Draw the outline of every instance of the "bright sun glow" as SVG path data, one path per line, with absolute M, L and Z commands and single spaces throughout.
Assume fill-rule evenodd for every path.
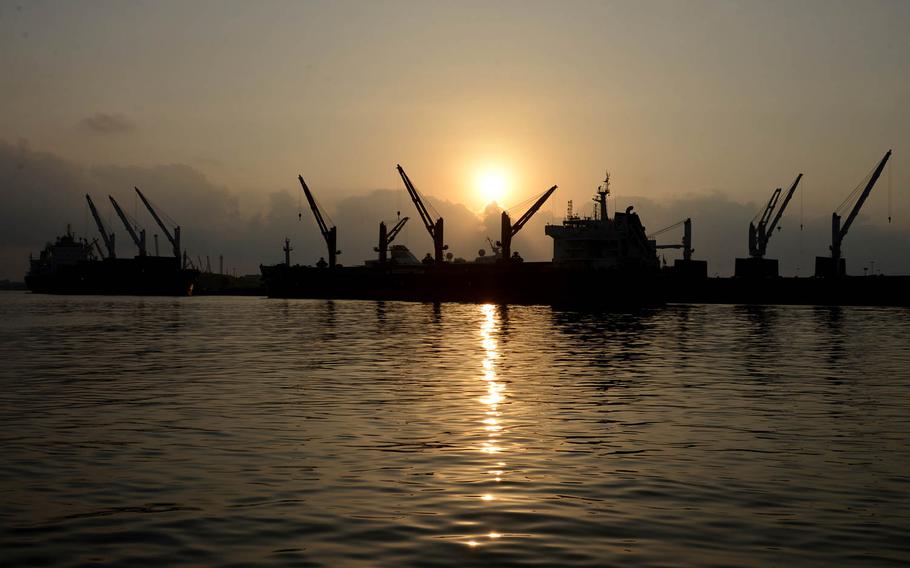
M 479 194 L 485 203 L 495 202 L 502 205 L 502 201 L 508 192 L 510 182 L 509 177 L 503 168 L 487 168 L 479 171 L 476 175 L 475 183 Z

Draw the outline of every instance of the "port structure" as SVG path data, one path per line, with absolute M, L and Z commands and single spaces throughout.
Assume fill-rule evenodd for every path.
M 830 247 L 831 257 L 816 257 L 815 272 L 815 277 L 841 277 L 846 275 L 846 269 L 845 260 L 842 255 L 842 243 L 849 229 L 875 185 L 891 155 L 892 151 L 889 149 L 870 175 L 865 186 L 859 194 L 852 209 L 845 220 L 841 223 L 841 217 L 838 212 L 843 212 L 856 195 L 862 183 L 857 186 L 832 215 L 832 243 Z
M 398 164 L 397 169 L 414 204 L 425 226 L 433 241 L 434 251 L 434 260 L 436 264 L 441 264 L 445 262 L 444 251 L 449 248 L 444 242 L 444 221 L 442 217 L 437 214 L 435 221 L 423 200 L 408 176 L 400 164 Z
M 380 222 L 379 229 L 379 242 L 378 246 L 374 248 L 374 251 L 379 253 L 378 260 L 380 264 L 385 264 L 388 259 L 388 249 L 396 237 L 400 232 L 409 219 L 407 216 L 398 220 L 391 230 L 388 230 L 385 222 Z
M 782 188 L 775 188 L 764 210 L 749 223 L 748 240 L 749 258 L 737 258 L 735 262 L 735 277 L 742 278 L 773 278 L 779 276 L 779 265 L 777 259 L 764 259 L 768 243 L 793 196 L 804 174 L 799 173 L 785 195 Z M 784 194 L 784 200 L 780 201 L 780 196 Z
M 283 250 L 285 257 L 285 266 L 290 267 L 290 253 L 294 250 L 290 245 L 290 239 L 286 237 L 284 240 L 284 245 Z M 220 257 L 219 273 L 223 275 L 223 257 Z
M 678 244 L 671 244 L 655 245 L 656 249 L 683 249 L 683 260 L 690 261 L 694 250 L 691 245 L 692 241 L 692 228 L 691 217 L 686 219 L 659 230 L 649 235 L 648 239 L 654 239 L 659 235 L 677 228 L 681 226 L 684 228 L 682 242 Z
M 90 210 L 106 248 L 107 252 L 107 258 L 116 258 L 115 245 L 115 234 L 112 232 L 108 232 L 102 220 L 90 195 L 86 194 L 85 196 Z
M 681 243 L 665 244 L 655 244 L 655 249 L 681 249 L 683 252 L 683 258 L 674 260 L 673 272 L 675 276 L 690 278 L 707 278 L 707 261 L 693 260 L 694 249 L 692 246 L 692 222 L 691 218 L 687 218 L 655 232 L 647 237 L 653 240 L 659 235 L 683 226 L 683 235 Z
M 109 199 L 116 212 L 123 223 L 129 235 L 138 249 L 138 256 L 147 256 L 146 243 L 146 233 L 145 229 L 141 228 L 137 222 L 126 214 L 113 197 L 109 195 Z M 136 229 L 140 230 L 137 235 Z
M 162 219 L 142 192 L 138 187 L 134 187 L 134 189 L 147 209 L 168 239 L 172 246 L 174 257 L 179 260 L 181 257 L 181 228 L 175 224 L 173 232 L 170 231 Z M 184 258 L 184 265 L 186 263 Z
M 324 219 L 328 216 L 323 214 L 312 193 L 301 174 L 297 176 L 311 209 L 317 222 L 318 227 L 322 236 L 326 243 L 328 254 L 328 264 L 329 268 L 335 268 L 337 261 L 337 255 L 341 254 L 341 250 L 337 250 L 337 228 L 333 223 L 330 228 Z
M 513 224 L 507 211 L 503 211 L 501 215 L 501 238 L 496 244 L 500 247 L 501 253 L 500 261 L 507 262 L 512 261 L 511 254 L 511 246 L 512 240 L 515 236 L 556 190 L 558 186 L 554 185 L 543 193 L 519 219 Z

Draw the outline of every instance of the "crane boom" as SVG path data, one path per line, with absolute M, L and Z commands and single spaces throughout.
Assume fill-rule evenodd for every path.
M 414 203 L 423 222 L 427 230 L 432 236 L 435 229 L 435 223 L 414 186 L 404 170 L 399 164 L 397 169 L 411 198 Z
M 802 173 L 799 173 L 785 196 L 783 201 L 779 208 L 778 208 L 774 218 L 769 225 L 766 233 L 765 244 L 766 245 L 783 214 L 786 208 L 795 192 L 798 185 L 803 175 Z
M 139 252 L 139 256 L 146 256 L 146 238 L 145 230 L 141 229 L 138 236 L 130 220 L 113 197 L 109 195 L 109 199 L 131 238 L 138 248 Z
M 108 258 L 116 258 L 115 249 L 115 238 L 113 233 L 108 233 L 104 224 L 90 196 L 86 193 L 86 198 L 91 212 L 107 249 L 108 253 Z
M 173 233 L 171 233 L 163 221 L 138 187 L 134 187 L 136 192 L 152 216 L 172 245 L 175 258 L 181 259 L 180 234 L 180 227 L 176 226 Z
M 391 230 L 387 230 L 386 224 L 384 222 L 380 222 L 379 240 L 379 246 L 374 249 L 375 251 L 379 253 L 379 263 L 382 264 L 387 263 L 388 247 L 392 242 L 408 220 L 408 216 L 398 220 Z
M 512 226 L 512 236 L 515 236 L 521 229 L 540 208 L 558 187 L 557 185 L 554 185 L 546 191 Z
M 444 222 L 442 216 L 434 221 L 427 208 L 413 184 L 399 163 L 397 169 L 411 198 L 414 203 L 423 222 L 434 243 L 434 252 L 435 262 L 439 264 L 444 261 L 443 252 L 449 247 L 444 244 Z
M 298 179 L 306 196 L 308 203 L 316 219 L 320 231 L 324 237 L 329 230 L 322 214 L 310 190 L 301 175 L 298 175 Z
M 409 219 L 409 217 L 404 217 L 399 220 L 393 228 L 389 230 L 387 235 L 388 243 L 391 244 L 397 235 L 403 228 L 406 223 Z
M 891 155 L 891 149 L 884 156 L 874 171 L 867 184 L 847 218 L 844 222 L 840 230 L 840 241 L 844 237 L 852 224 L 881 174 Z
M 841 217 L 836 210 L 832 215 L 832 243 L 830 247 L 831 257 L 816 257 L 816 276 L 829 277 L 840 277 L 846 274 L 845 262 L 842 256 L 842 242 L 847 233 L 880 176 L 891 155 L 892 151 L 888 150 L 876 167 L 843 224 L 841 222 Z
M 341 253 L 337 250 L 337 228 L 333 225 L 332 227 L 328 227 L 323 215 L 312 193 L 308 187 L 302 175 L 298 175 L 298 179 L 305 194 L 306 198 L 317 222 L 318 227 L 327 245 L 329 260 L 329 268 L 335 268 L 337 255 Z
M 513 224 L 507 212 L 503 210 L 501 218 L 501 238 L 500 242 L 501 250 L 501 259 L 508 261 L 511 257 L 511 243 L 512 239 L 523 227 L 555 191 L 559 186 L 554 185 L 543 193 L 519 219 Z
M 795 191 L 803 175 L 801 172 L 791 185 L 779 206 L 777 204 L 782 194 L 782 188 L 776 188 L 757 226 L 750 222 L 749 235 L 749 246 L 750 256 L 757 258 L 763 258 L 766 253 L 768 243 Z M 768 221 L 774 213 L 773 220 Z
M 767 224 L 770 218 L 773 213 L 782 191 L 782 188 L 776 188 L 773 193 L 760 217 L 757 226 L 753 220 L 749 225 L 749 253 L 751 257 L 762 258 L 765 252 L 764 247 L 767 242 Z
M 653 240 L 656 236 L 665 232 L 676 228 L 682 225 L 684 229 L 683 234 L 682 242 L 678 244 L 673 244 L 655 245 L 655 249 L 683 249 L 683 259 L 689 262 L 694 251 L 692 247 L 692 225 L 691 218 L 687 218 L 649 235 L 648 238 Z
M 782 189 L 780 188 L 776 188 L 771 197 L 763 213 L 759 222 L 759 226 L 766 226 L 769 219 L 780 196 Z

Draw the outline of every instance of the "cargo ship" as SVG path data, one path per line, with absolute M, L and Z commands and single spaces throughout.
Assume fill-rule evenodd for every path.
M 434 244 L 434 252 L 420 261 L 403 246 L 390 244 L 409 218 L 403 218 L 390 230 L 380 222 L 378 259 L 357 267 L 343 267 L 337 264 L 337 227 L 329 226 L 302 176 L 298 178 L 327 246 L 328 260 L 322 257 L 316 267 L 291 265 L 289 242 L 285 242 L 285 263 L 260 267 L 268 297 L 477 302 L 599 306 L 638 306 L 663 304 L 666 300 L 654 241 L 649 239 L 638 215 L 631 209 L 608 216 L 609 173 L 594 198 L 598 205 L 592 217 L 582 217 L 570 213 L 560 225 L 547 225 L 546 232 L 555 241 L 553 262 L 525 262 L 511 247 L 512 239 L 557 189 L 554 184 L 514 223 L 506 212 L 502 212 L 500 241 L 491 244 L 493 255 L 480 255 L 472 262 L 454 258 L 445 245 L 443 219 L 430 214 L 425 198 L 419 194 L 400 164 L 397 169 Z
M 553 257 L 551 262 L 525 262 L 511 250 L 511 240 L 556 189 L 555 185 L 546 192 L 515 222 L 503 211 L 500 240 L 492 243 L 493 255 L 480 255 L 472 262 L 454 258 L 445 244 L 443 218 L 431 215 L 429 206 L 399 164 L 398 171 L 434 246 L 421 261 L 403 247 L 390 244 L 409 218 L 403 218 L 390 230 L 380 222 L 378 258 L 358 267 L 341 267 L 337 262 L 337 227 L 329 225 L 302 176 L 297 176 L 329 252 L 314 266 L 291 265 L 289 241 L 285 242 L 285 263 L 259 267 L 269 298 L 315 298 L 487 302 L 581 306 L 633 307 L 674 303 L 707 303 L 910 306 L 910 276 L 848 276 L 841 248 L 844 238 L 891 156 L 890 150 L 844 203 L 850 210 L 844 220 L 838 212 L 833 213 L 831 255 L 816 259 L 816 276 L 809 278 L 780 278 L 777 261 L 765 257 L 770 238 L 803 176 L 799 174 L 787 192 L 776 188 L 766 208 L 749 226 L 749 258 L 737 259 L 735 277 L 708 278 L 707 262 L 693 259 L 691 218 L 667 228 L 684 227 L 682 243 L 658 245 L 655 237 L 667 229 L 649 235 L 633 207 L 608 215 L 609 173 L 596 191 L 596 208 L 592 217 L 579 217 L 570 209 L 561 224 L 546 225 L 545 233 L 553 239 Z M 683 257 L 668 267 L 660 267 L 657 250 L 666 248 L 683 249 Z
M 97 240 L 77 239 L 68 226 L 66 233 L 47 245 L 36 258 L 30 258 L 30 268 L 25 280 L 27 288 L 33 293 L 68 294 L 139 295 L 187 296 L 192 294 L 199 272 L 194 269 L 187 268 L 185 254 L 181 255 L 179 226 L 169 229 L 142 193 L 136 188 L 138 194 L 173 246 L 174 256 L 149 255 L 146 249 L 145 231 L 110 197 L 112 204 L 138 249 L 138 254 L 131 258 L 117 258 L 114 233 L 109 231 L 103 222 L 90 196 L 86 194 L 86 199 L 105 246 L 103 250 Z
M 32 293 L 63 294 L 147 295 L 183 296 L 192 294 L 197 272 L 192 270 L 183 269 L 176 258 L 149 256 L 124 259 L 118 258 L 99 258 L 95 253 L 94 246 L 85 239 L 77 239 L 68 231 L 52 243 L 48 243 L 38 257 L 30 260 L 30 269 L 25 278 L 26 285 Z

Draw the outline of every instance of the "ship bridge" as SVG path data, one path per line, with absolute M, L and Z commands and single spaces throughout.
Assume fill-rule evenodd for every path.
M 581 217 L 573 215 L 570 209 L 566 217 L 561 225 L 547 225 L 544 233 L 553 238 L 554 246 L 553 260 L 554 264 L 571 265 L 595 268 L 626 268 L 655 270 L 659 268 L 655 241 L 648 238 L 639 217 L 629 206 L 624 213 L 617 211 L 611 219 L 607 212 L 606 198 L 609 193 L 609 175 L 607 175 L 603 185 L 599 186 L 595 200 L 599 206 L 594 217 Z

